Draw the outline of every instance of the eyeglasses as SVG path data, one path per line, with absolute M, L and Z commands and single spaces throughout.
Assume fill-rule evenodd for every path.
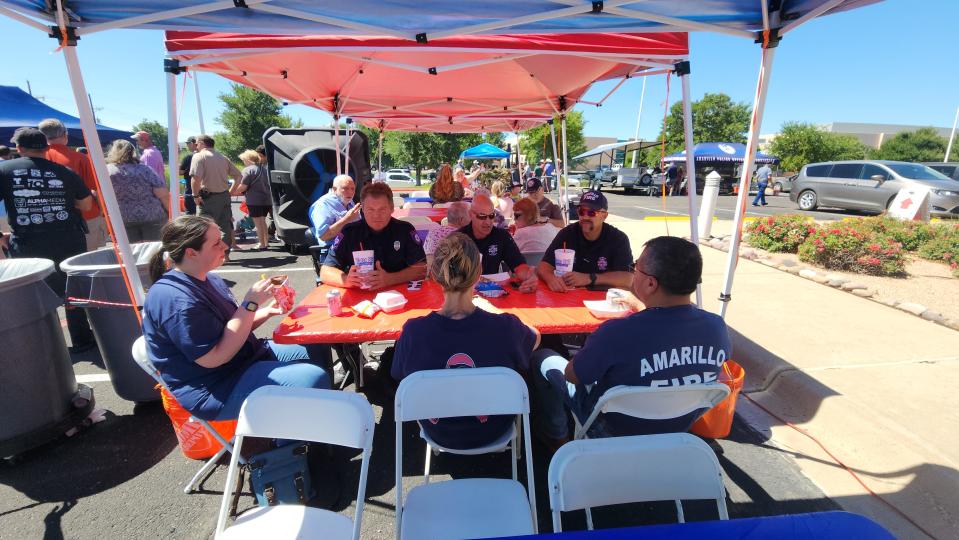
M 514 212 L 514 219 L 518 219 L 522 218 L 523 214 L 522 213 Z
M 658 276 L 651 274 L 645 272 L 637 267 L 635 267 L 634 271 L 644 275 L 645 276 L 653 278 L 657 280 L 658 282 Z
M 477 213 L 472 214 L 478 219 L 481 220 L 492 220 L 494 219 L 496 214 L 495 213 L 485 214 Z
M 596 210 L 580 207 L 579 207 L 577 211 L 578 215 L 581 216 L 595 217 L 598 214 L 608 212 L 605 210 Z

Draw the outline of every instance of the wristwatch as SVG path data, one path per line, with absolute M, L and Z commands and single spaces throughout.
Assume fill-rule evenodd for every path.
M 596 283 L 597 277 L 596 273 L 590 273 L 589 275 L 590 281 L 589 286 L 591 287 L 595 285 Z
M 255 313 L 258 309 L 259 305 L 255 302 L 249 300 L 242 303 L 242 307 L 248 311 L 253 312 Z

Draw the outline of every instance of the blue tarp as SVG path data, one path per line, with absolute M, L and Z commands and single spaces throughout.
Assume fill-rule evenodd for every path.
M 466 159 L 502 159 L 510 157 L 510 153 L 506 151 L 488 143 L 482 143 L 462 152 L 459 158 Z
M 261 5 L 250 2 L 249 7 L 233 7 L 232 3 L 207 0 L 70 0 L 69 12 L 79 19 L 69 22 L 81 28 L 132 18 L 131 28 L 275 34 L 372 35 L 392 35 L 413 39 L 420 33 L 425 40 L 441 32 L 499 34 L 553 34 L 557 33 L 686 31 L 690 28 L 644 18 L 644 13 L 697 23 L 713 24 L 734 31 L 750 32 L 762 29 L 761 1 L 755 0 L 649 0 L 614 5 L 616 12 L 594 13 L 594 8 L 602 9 L 601 3 L 584 0 L 565 6 L 553 0 L 489 0 L 482 2 L 438 0 L 350 0 L 272 0 Z M 875 3 L 880 0 L 779 0 L 780 14 L 783 21 L 794 20 L 826 4 L 837 4 L 824 12 L 830 14 Z M 56 24 L 48 0 L 3 0 L 6 7 L 43 20 L 46 24 Z M 219 4 L 220 10 L 190 14 L 190 8 Z M 173 11 L 172 16 L 148 17 L 154 13 Z M 484 24 L 482 30 L 458 31 Z M 638 12 L 635 17 L 628 16 L 630 11 Z
M 86 146 L 82 133 L 79 119 L 48 106 L 21 89 L 13 86 L 0 86 L 0 145 L 10 145 L 10 139 L 17 128 L 24 127 L 36 127 L 40 121 L 50 118 L 60 119 L 68 129 L 69 141 L 67 146 Z M 101 141 L 104 146 L 117 139 L 132 137 L 131 132 L 98 125 L 98 131 Z
M 744 144 L 738 143 L 714 142 L 696 144 L 693 149 L 695 161 L 698 162 L 718 161 L 725 162 L 743 162 L 746 148 Z M 755 162 L 771 164 L 780 162 L 779 157 L 771 156 L 757 151 Z M 684 162 L 686 159 L 686 150 L 665 156 L 665 162 Z

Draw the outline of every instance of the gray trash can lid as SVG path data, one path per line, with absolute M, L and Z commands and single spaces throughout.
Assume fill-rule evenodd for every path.
M 54 271 L 54 265 L 53 261 L 47 259 L 31 258 L 21 258 L 19 259 L 8 259 L 0 260 L 0 293 L 12 290 L 24 285 L 34 282 L 43 280 Z
M 120 275 L 120 266 L 117 261 L 116 255 L 112 247 L 106 247 L 93 251 L 84 253 L 68 258 L 60 263 L 60 269 L 69 276 L 97 276 Z M 145 270 L 154 254 L 159 251 L 162 246 L 162 242 L 148 242 L 130 245 L 138 270 Z

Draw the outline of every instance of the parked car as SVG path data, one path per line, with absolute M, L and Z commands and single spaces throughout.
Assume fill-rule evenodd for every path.
M 959 188 L 953 180 L 938 172 L 921 164 L 891 161 L 864 160 L 860 161 L 841 161 L 809 164 L 803 167 L 793 184 L 790 200 L 797 203 L 799 209 L 808 211 L 821 207 L 831 207 L 880 213 L 887 210 L 900 189 L 911 186 L 921 186 L 930 189 L 930 215 L 946 217 L 959 217 Z
M 933 169 L 954 180 L 959 181 L 959 162 L 926 162 L 921 164 Z
M 416 184 L 415 183 L 415 179 L 406 173 L 394 172 L 388 172 L 385 174 L 386 178 L 386 182 L 391 186 L 396 186 L 404 187 Z
M 393 169 L 389 169 L 385 172 L 390 173 L 400 173 L 409 175 L 410 173 L 410 169 L 406 168 L 391 168 Z

